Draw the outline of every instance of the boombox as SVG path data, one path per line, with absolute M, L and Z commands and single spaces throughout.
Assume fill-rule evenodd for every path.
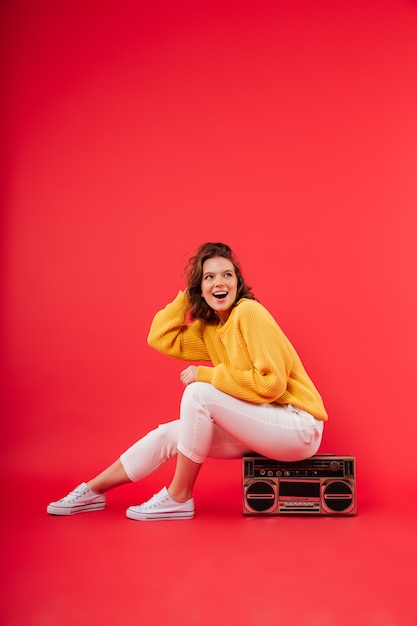
M 243 482 L 243 515 L 256 515 L 354 515 L 356 511 L 356 458 L 351 456 L 339 456 L 332 454 L 318 454 L 306 460 L 294 462 L 285 462 L 273 460 L 256 454 L 242 458 Z

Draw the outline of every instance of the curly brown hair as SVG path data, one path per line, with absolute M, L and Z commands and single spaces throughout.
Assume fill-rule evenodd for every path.
M 238 283 L 235 303 L 239 301 L 241 298 L 256 299 L 251 289 L 243 278 L 239 263 L 230 247 L 223 243 L 219 242 L 215 243 L 210 242 L 200 245 L 195 254 L 188 261 L 185 271 L 185 276 L 187 287 L 187 293 L 190 305 L 189 312 L 191 320 L 198 319 L 210 323 L 217 322 L 218 319 L 215 313 L 207 304 L 201 295 L 201 285 L 203 273 L 203 265 L 206 260 L 215 257 L 220 257 L 228 259 L 232 262 L 236 275 Z

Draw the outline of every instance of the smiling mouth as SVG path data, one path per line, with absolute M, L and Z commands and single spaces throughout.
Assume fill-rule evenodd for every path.
M 216 298 L 216 299 L 220 301 L 225 299 L 227 297 L 228 293 L 229 292 L 223 291 L 225 292 L 217 292 L 212 295 Z

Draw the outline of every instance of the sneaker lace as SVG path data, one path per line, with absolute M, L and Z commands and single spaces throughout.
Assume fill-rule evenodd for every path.
M 143 505 L 145 510 L 157 508 L 159 506 L 169 501 L 169 498 L 166 496 L 162 496 L 162 497 L 157 494 L 154 494 L 151 499 Z
M 80 498 L 84 495 L 85 491 L 86 490 L 82 490 L 78 491 L 75 489 L 65 496 L 61 501 L 64 502 L 73 502 Z

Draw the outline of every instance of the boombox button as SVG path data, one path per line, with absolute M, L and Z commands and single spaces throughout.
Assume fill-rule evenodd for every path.
M 271 470 L 268 471 L 268 476 L 273 476 L 273 471 Z
M 284 476 L 288 476 L 287 477 L 291 475 L 291 472 L 289 470 L 285 470 L 284 472 Z

